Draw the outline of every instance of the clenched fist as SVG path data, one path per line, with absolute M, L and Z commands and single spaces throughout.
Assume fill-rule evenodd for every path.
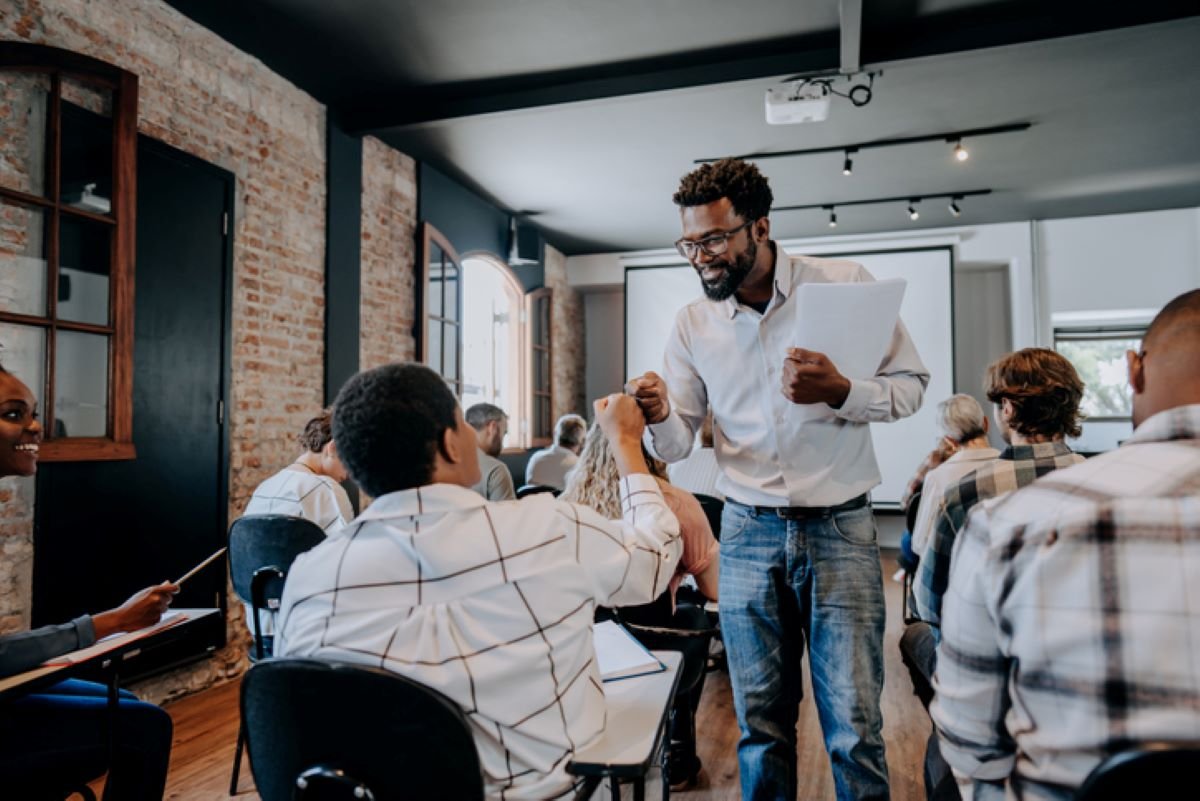
M 658 375 L 651 371 L 639 377 L 631 379 L 626 385 L 626 391 L 636 400 L 644 415 L 647 424 L 653 424 L 660 423 L 667 419 L 670 410 L 667 387 L 664 380 Z

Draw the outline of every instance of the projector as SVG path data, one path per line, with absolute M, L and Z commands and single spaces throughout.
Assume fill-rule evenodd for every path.
M 803 81 L 796 81 L 769 88 L 766 93 L 765 100 L 766 120 L 768 124 L 777 125 L 824 121 L 828 117 L 831 100 L 828 84 Z

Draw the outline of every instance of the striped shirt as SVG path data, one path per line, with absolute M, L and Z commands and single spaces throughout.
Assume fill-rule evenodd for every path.
M 471 722 L 490 799 L 549 799 L 571 790 L 572 779 L 564 769 L 575 750 L 592 742 L 605 728 L 605 700 L 593 649 L 592 624 L 595 607 L 648 603 L 668 588 L 681 552 L 678 524 L 652 476 L 634 475 L 620 481 L 624 521 L 608 521 L 590 509 L 540 494 L 518 501 L 491 503 L 466 487 L 438 484 L 381 496 L 350 525 L 296 560 L 288 577 L 282 601 L 276 654 L 333 659 L 378 666 L 405 675 L 446 695 L 460 705 Z
M 931 710 L 946 760 L 963 777 L 976 781 L 976 799 L 1007 781 L 1009 798 L 1066 799 L 1104 757 L 1142 741 L 1200 739 L 1200 404 L 1163 411 L 1144 422 L 1122 447 L 1074 467 L 1056 472 L 1007 497 L 983 504 L 970 518 L 953 561 Z
M 946 492 L 942 500 L 942 508 L 931 537 L 918 566 L 913 588 L 917 614 L 923 620 L 935 626 L 940 626 L 943 597 L 948 583 L 952 554 L 956 538 L 966 522 L 968 514 L 978 502 L 1006 494 L 1031 483 L 1037 478 L 1055 470 L 1082 462 L 1084 458 L 1072 452 L 1063 442 L 1047 442 L 1007 447 L 994 462 L 989 463 L 968 474 Z

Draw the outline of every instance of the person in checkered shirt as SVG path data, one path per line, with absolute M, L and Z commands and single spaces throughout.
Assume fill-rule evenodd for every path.
M 1070 468 L 1058 470 L 1005 497 L 980 504 L 971 515 L 954 554 L 944 606 L 932 712 L 944 756 L 974 798 L 1069 799 L 1094 767 L 1110 754 L 1142 742 L 1200 740 L 1200 470 L 1200 289 L 1173 299 L 1152 321 L 1139 352 L 1127 352 L 1135 433 L 1117 449 Z

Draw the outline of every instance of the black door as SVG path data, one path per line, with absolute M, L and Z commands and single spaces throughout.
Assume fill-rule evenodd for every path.
M 32 617 L 35 625 L 67 620 L 78 614 L 109 608 L 143 586 L 178 577 L 225 542 L 227 441 L 220 403 L 226 398 L 229 261 L 232 255 L 223 222 L 233 203 L 233 175 L 143 136 L 138 148 L 138 179 L 133 431 L 137 457 L 131 461 L 41 465 L 37 476 Z M 187 581 L 175 606 L 209 607 L 224 604 L 225 571 L 219 562 Z M 224 641 L 223 622 L 189 647 L 196 653 Z

